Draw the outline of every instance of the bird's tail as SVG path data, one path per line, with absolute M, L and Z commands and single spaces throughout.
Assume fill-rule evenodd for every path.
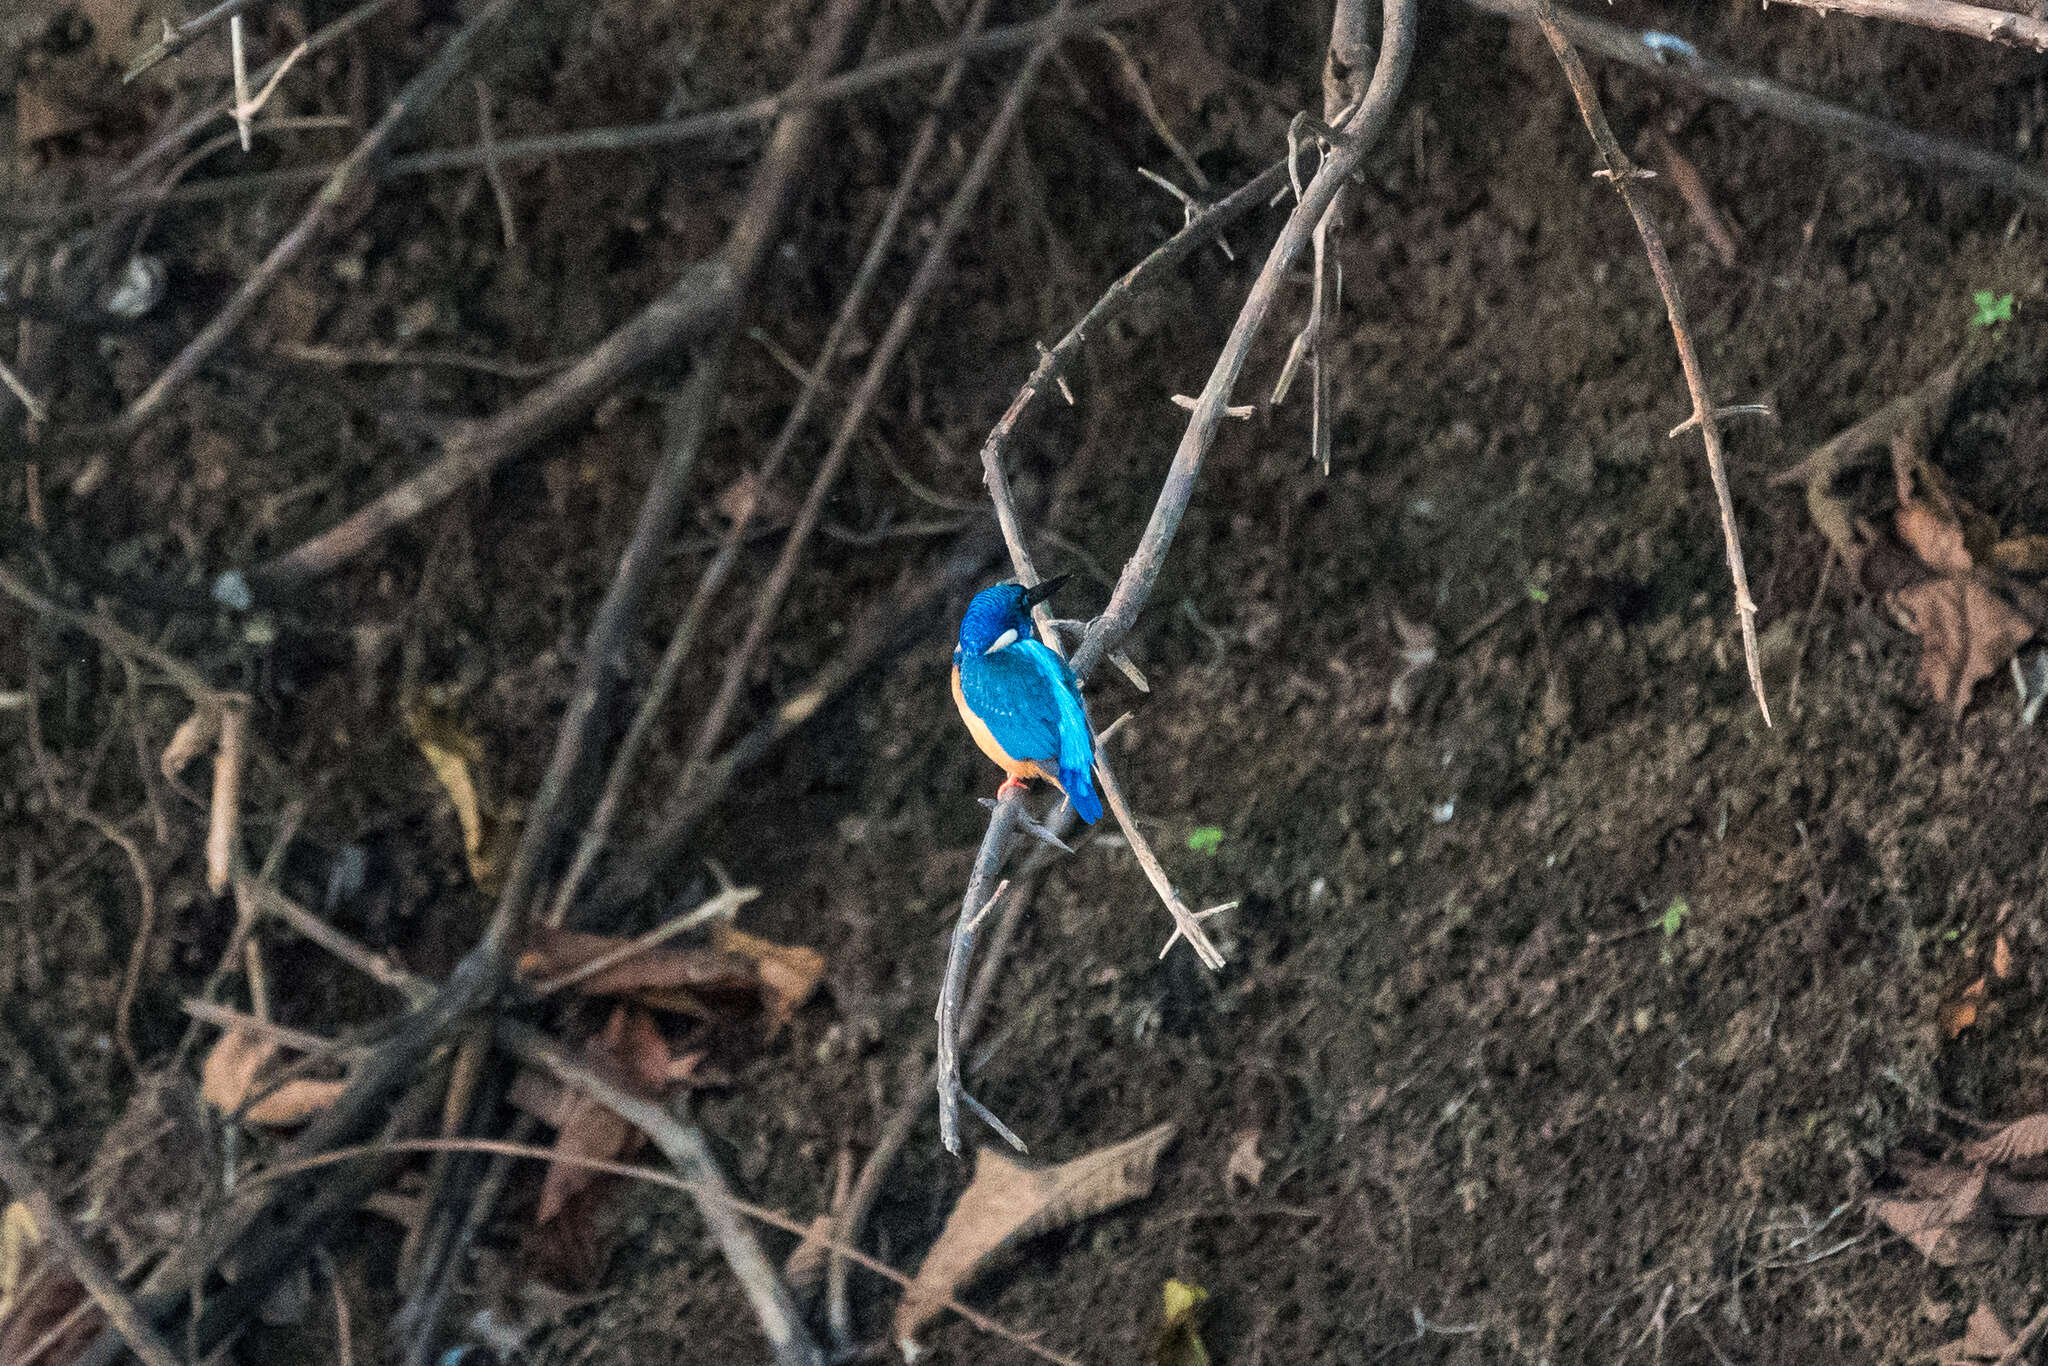
M 1102 814 L 1102 806 L 1094 787 L 1091 769 L 1062 769 L 1059 775 L 1060 785 L 1066 794 L 1077 815 L 1086 823 L 1091 825 L 1098 821 Z

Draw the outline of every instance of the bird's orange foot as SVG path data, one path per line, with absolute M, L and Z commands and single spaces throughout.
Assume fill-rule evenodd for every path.
M 1013 793 L 1022 793 L 1028 790 L 1027 780 L 1013 775 L 1008 777 L 999 788 L 996 797 L 997 801 L 1001 801 Z

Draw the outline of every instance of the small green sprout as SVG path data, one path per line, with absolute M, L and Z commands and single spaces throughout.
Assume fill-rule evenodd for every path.
M 1688 902 L 1682 897 L 1673 899 L 1669 905 L 1653 923 L 1660 924 L 1667 939 L 1675 936 L 1679 933 L 1690 910 Z
M 1224 839 L 1224 832 L 1220 827 L 1206 826 L 1193 829 L 1187 837 L 1186 843 L 1189 850 L 1198 854 L 1214 856 Z
M 1981 290 L 1973 292 L 1974 313 L 1969 326 L 1983 328 L 1999 323 L 2011 321 L 2014 315 L 2015 301 L 2013 293 L 1994 295 L 1991 291 Z
M 1544 588 L 1532 583 L 1526 586 L 1526 592 L 1530 601 L 1540 606 L 1546 604 L 1550 598 L 1549 592 Z

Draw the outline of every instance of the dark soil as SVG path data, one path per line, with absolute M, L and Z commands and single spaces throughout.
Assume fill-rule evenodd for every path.
M 1625 145 L 1660 127 L 1696 166 L 1741 245 L 1724 267 L 1665 177 L 1649 183 L 1717 396 L 1777 410 L 1730 424 L 1730 462 L 1776 727 L 1748 694 L 1710 488 L 1671 341 L 1642 253 L 1540 38 L 1452 9 L 1431 12 L 1411 90 L 1343 225 L 1334 469 L 1310 467 L 1305 399 L 1225 428 L 1133 645 L 1149 697 L 1105 669 L 1090 690 L 1098 720 L 1136 712 L 1114 741 L 1122 778 L 1191 904 L 1243 903 L 1211 925 L 1231 964 L 1211 980 L 1183 949 L 1157 960 L 1169 924 L 1120 839 L 1100 834 L 1043 878 L 996 1003 L 973 1089 L 1045 1158 L 1061 1160 L 1167 1120 L 1181 1128 L 1150 1199 L 1025 1246 L 973 1300 L 1091 1363 L 1149 1360 L 1165 1279 L 1205 1286 L 1204 1336 L 1216 1361 L 1905 1362 L 1952 1338 L 1981 1299 L 2017 1330 L 2048 1292 L 2041 1230 L 2001 1227 L 1994 1260 L 1942 1270 L 1866 1214 L 1905 1154 L 1932 1156 L 2047 1101 L 2042 835 L 2048 749 L 1996 675 L 1959 723 L 1919 689 L 1916 642 L 1836 571 L 1799 495 L 1766 479 L 1954 356 L 1980 289 L 2017 296 L 1997 361 L 1963 393 L 1932 455 L 2005 528 L 2048 530 L 2039 214 L 1620 72 L 1600 84 Z M 432 346 L 532 361 L 582 352 L 723 238 L 762 142 L 743 135 L 666 152 L 526 163 L 507 174 L 521 246 L 505 249 L 490 189 L 466 173 L 390 187 L 279 290 L 250 329 L 131 450 L 16 445 L 4 472 L 9 527 L 37 484 L 55 531 L 130 578 L 189 585 L 318 531 L 430 458 L 424 427 L 503 406 L 527 383 L 422 367 L 338 369 L 277 359 L 277 343 Z M 291 793 L 308 803 L 289 878 L 312 899 L 336 850 L 370 850 L 370 889 L 338 913 L 352 932 L 429 973 L 446 970 L 485 919 L 452 816 L 399 718 L 405 698 L 431 696 L 481 742 L 489 800 L 511 815 L 543 770 L 593 607 L 610 576 L 662 436 L 658 383 L 405 532 L 269 623 L 121 607 L 122 619 L 258 698 L 251 847 L 266 849 Z M 699 1108 L 741 1188 L 805 1219 L 825 1206 L 841 1151 L 864 1157 L 928 1036 L 939 965 L 997 775 L 961 734 L 944 681 L 954 603 L 921 641 L 751 772 L 691 846 L 763 892 L 746 927 L 828 953 L 831 988 Z M 1180 220 L 1136 167 L 1176 171 L 1103 46 L 1080 41 L 1048 81 L 873 424 L 882 447 L 859 451 L 803 571 L 746 699 L 746 726 L 801 689 L 864 611 L 930 571 L 958 533 L 867 539 L 858 532 L 979 518 L 923 502 L 909 483 L 973 504 L 981 439 L 1047 342 Z M 50 806 L 12 711 L 0 806 L 0 1117 L 67 1190 L 139 1088 L 113 1044 L 114 999 L 138 925 L 135 883 L 120 852 Z M 1198 389 L 1282 209 L 1197 258 L 1090 347 L 1071 408 L 1039 410 L 1015 474 L 1075 616 L 1098 608 L 1146 518 L 1185 416 L 1167 398 Z M 151 828 L 132 729 L 153 756 L 185 716 L 181 697 L 147 679 L 134 711 L 119 662 L 7 605 L 0 688 L 28 687 L 63 781 L 145 846 L 159 910 L 133 1033 L 145 1063 L 166 1064 L 234 915 L 203 889 L 204 808 L 157 789 L 167 828 Z M 503 137 L 726 105 L 778 87 L 806 50 L 809 10 L 606 2 L 534 5 L 489 75 Z M 1683 32 L 1727 59 L 1860 108 L 2032 160 L 2046 121 L 2040 58 L 1836 15 L 1616 5 L 1606 18 Z M 1121 27 L 1167 120 L 1217 186 L 1238 184 L 1283 148 L 1292 111 L 1319 103 L 1320 15 L 1224 4 Z M 595 1292 L 529 1346 L 543 1362 L 762 1360 L 744 1301 L 680 1195 L 615 1189 Z M 749 320 L 802 364 L 816 351 L 923 111 L 915 81 L 847 105 Z M 108 418 L 212 312 L 298 212 L 288 198 L 167 211 L 149 237 L 178 287 L 146 325 L 58 368 L 57 425 Z M 768 348 L 743 339 L 691 518 L 635 650 L 644 680 L 724 525 L 714 501 L 758 462 L 797 389 Z M 636 800 L 635 838 L 664 798 L 780 537 L 766 538 L 716 612 Z M 926 1125 L 889 1181 L 872 1229 L 880 1255 L 913 1266 L 967 1178 Z M 286 1023 L 330 1033 L 375 1020 L 392 998 L 282 935 L 268 943 Z M 351 66 L 369 63 L 373 101 L 416 66 L 446 26 L 394 21 L 305 85 L 305 111 L 342 107 Z M 358 1300 L 358 1361 L 379 1348 L 390 1225 L 367 1215 L 333 1249 Z M 983 63 L 918 213 L 934 221 L 1007 77 Z M 124 1210 L 162 1209 L 218 1176 L 147 1162 L 121 1176 Z M 23 183 L 81 191 L 119 157 L 74 138 Z M 1397 712 L 1398 619 L 1433 628 L 1446 653 Z M 1939 1012 L 1984 970 L 1999 934 L 2017 967 L 1954 1038 Z M 332 1354 L 324 1307 L 243 1351 Z M 1304 287 L 1258 352 L 1238 398 L 1269 394 Z M 945 1360 L 1026 1359 L 952 1321 L 928 1338 Z M 907 5 L 873 41 L 884 51 L 943 36 L 933 6 Z M 464 82 L 424 136 L 470 142 L 475 105 Z M 538 1173 L 524 1173 L 488 1246 L 515 1247 Z M 893 1291 L 856 1277 L 863 1328 L 882 1335 Z M 317 134 L 261 164 L 338 153 L 351 135 Z M 1265 1167 L 1254 1189 L 1225 1177 L 1248 1133 Z M 1851 490 L 1882 524 L 1890 483 L 1875 471 Z M 23 30 L 11 62 L 47 61 L 48 34 Z M 800 500 L 821 441 L 771 495 Z M 915 262 L 892 262 L 869 339 Z

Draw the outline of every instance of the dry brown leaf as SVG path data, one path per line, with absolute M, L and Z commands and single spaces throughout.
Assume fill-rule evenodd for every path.
M 1937 573 L 1948 576 L 1967 576 L 1975 567 L 1975 561 L 1969 552 L 1962 527 L 1924 499 L 1910 498 L 1902 503 L 1896 515 L 1896 528 L 1901 538 L 1919 559 Z
M 1028 1166 L 995 1149 L 978 1152 L 974 1178 L 960 1199 L 897 1308 L 894 1318 L 894 1339 L 909 1355 L 918 1331 L 939 1313 L 946 1298 L 956 1296 L 996 1253 L 1035 1236 L 1081 1220 L 1150 1193 L 1159 1157 L 1178 1131 L 1170 1122 L 1120 1143 L 1052 1167 Z
M 85 131 L 94 125 L 95 119 L 91 111 L 70 101 L 55 83 L 28 78 L 18 82 L 15 89 L 16 143 L 23 148 L 31 147 L 38 143 Z
M 2012 951 L 2007 937 L 2000 933 L 1994 940 L 1992 954 L 1992 975 L 2001 980 L 2011 978 L 2013 970 Z
M 1984 1259 L 1990 1252 L 1981 1227 L 1985 1210 L 1986 1174 L 1980 1166 L 1953 1196 L 1922 1200 L 1876 1200 L 1871 1208 L 1880 1220 L 1922 1252 L 1934 1264 L 1947 1267 Z
M 1958 1000 L 1941 1006 L 1940 1019 L 1945 1036 L 1952 1039 L 1976 1022 L 1987 995 L 1987 979 L 1981 976 L 1965 988 Z
M 1988 1303 L 1981 1302 L 1969 1317 L 1963 1336 L 1936 1349 L 1936 1360 L 1946 1366 L 1959 1366 L 1963 1363 L 1998 1360 L 2012 1344 L 2012 1338 Z
M 513 1100 L 558 1130 L 555 1150 L 568 1156 L 616 1161 L 636 1150 L 644 1139 L 637 1128 L 582 1093 L 556 1086 L 551 1093 L 520 1078 L 514 1081 Z M 602 1074 L 633 1093 L 657 1102 L 665 1097 L 672 1060 L 666 1042 L 646 1011 L 627 1005 L 616 1006 L 604 1032 L 585 1047 L 586 1060 Z M 572 1196 L 593 1182 L 597 1174 L 585 1166 L 551 1162 L 545 1176 L 535 1221 L 543 1225 L 559 1214 Z
M 45 1263 L 40 1253 L 41 1233 L 27 1207 L 17 1200 L 8 1206 L 0 1226 L 0 1362 L 10 1363 L 25 1360 L 29 1351 L 86 1298 L 84 1288 L 68 1269 Z M 56 1343 L 45 1349 L 39 1360 L 53 1364 L 74 1360 L 99 1330 L 101 1316 L 89 1311 Z
M 730 1019 L 748 1015 L 761 1001 L 765 990 L 758 965 L 743 955 L 714 948 L 661 946 L 636 953 L 574 984 L 571 990 L 583 996 L 625 997 L 651 1007 L 706 1019 Z M 519 974 L 535 984 L 574 970 L 620 949 L 630 941 L 604 936 L 546 929 L 535 932 L 519 962 Z
M 2009 659 L 2034 633 L 2026 619 L 1976 579 L 1935 578 L 1897 590 L 1891 597 L 1904 627 L 1921 639 L 1920 682 L 1930 695 L 1959 716 L 1967 706 L 1975 685 L 2005 668 Z
M 258 1075 L 279 1050 L 278 1044 L 244 1028 L 229 1028 L 209 1051 L 202 1065 L 202 1098 L 225 1114 L 237 1114 L 244 1123 L 267 1127 L 288 1127 L 302 1122 L 331 1105 L 346 1087 L 344 1081 L 297 1078 L 268 1091 L 256 1083 Z M 245 1100 L 259 1092 L 258 1098 L 244 1110 Z
M 2048 1113 L 2036 1113 L 2006 1124 L 1988 1138 L 1964 1147 L 1963 1155 L 1966 1161 L 2003 1165 L 2030 1160 L 2048 1154 Z
M 1228 1158 L 1224 1175 L 1227 1190 L 1233 1194 L 1257 1189 L 1261 1181 L 1267 1163 L 1258 1150 L 1262 1133 L 1254 1126 L 1239 1130 Z
M 763 1005 L 769 1017 L 771 1035 L 780 1029 L 813 994 L 824 977 L 825 959 L 818 951 L 805 946 L 782 945 L 721 924 L 714 929 L 713 946 L 717 950 L 742 956 L 754 965 L 763 989 Z

